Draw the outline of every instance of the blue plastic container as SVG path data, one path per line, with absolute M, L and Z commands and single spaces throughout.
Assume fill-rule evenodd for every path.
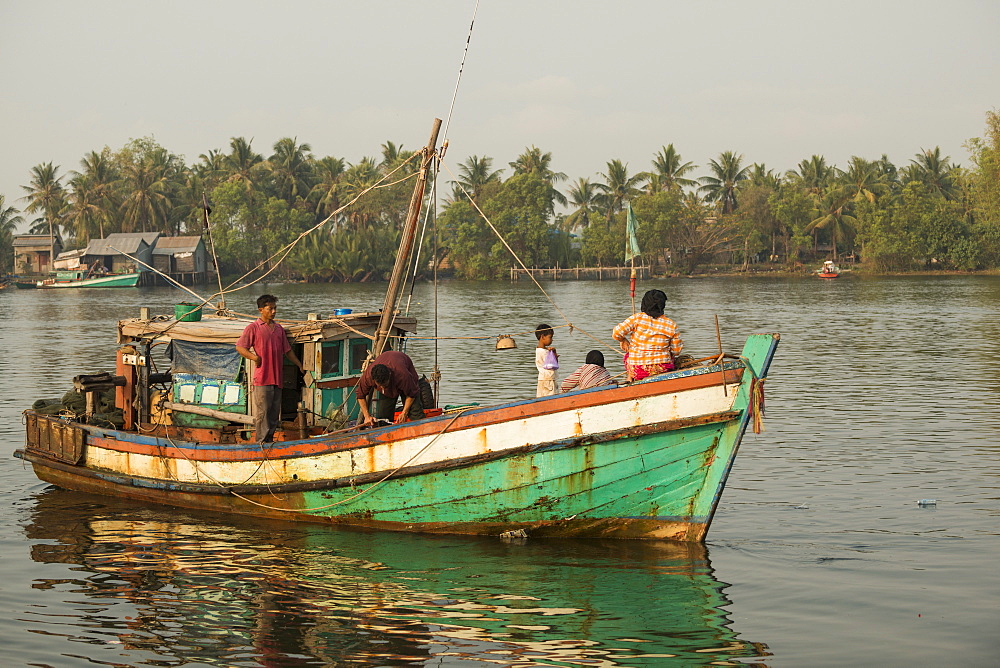
M 348 308 L 338 308 L 333 310 L 333 316 L 341 316 L 348 315 L 352 313 L 352 309 Z

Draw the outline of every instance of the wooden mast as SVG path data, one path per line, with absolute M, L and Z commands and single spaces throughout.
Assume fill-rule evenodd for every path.
M 432 130 L 428 144 L 423 150 L 422 160 L 415 187 L 411 199 L 403 230 L 399 249 L 390 279 L 378 327 L 376 331 L 372 357 L 377 357 L 384 349 L 391 330 L 391 325 L 394 318 L 398 292 L 405 276 L 413 246 L 422 201 L 430 167 L 435 154 L 437 138 L 442 123 L 441 119 L 434 119 Z

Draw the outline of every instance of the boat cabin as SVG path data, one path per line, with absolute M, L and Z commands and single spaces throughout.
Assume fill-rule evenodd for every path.
M 178 313 L 180 318 L 141 318 L 118 321 L 119 343 L 116 374 L 125 381 L 117 388 L 117 405 L 123 410 L 124 428 L 150 430 L 201 441 L 236 442 L 252 439 L 252 385 L 253 363 L 236 353 L 236 342 L 249 322 L 247 318 L 211 316 L 196 320 L 185 313 Z M 354 391 L 371 348 L 381 313 L 346 314 L 301 321 L 281 321 L 291 345 L 308 373 L 303 379 L 293 365 L 285 359 L 282 400 L 282 426 L 275 439 L 288 440 L 338 428 L 360 414 Z M 415 318 L 396 317 L 389 346 L 417 328 Z M 170 369 L 155 369 L 153 359 L 167 360 Z

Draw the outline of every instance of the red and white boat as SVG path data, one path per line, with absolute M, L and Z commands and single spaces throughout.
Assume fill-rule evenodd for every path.
M 825 279 L 831 279 L 839 277 L 840 269 L 830 260 L 825 261 L 823 267 L 818 272 L 818 277 Z

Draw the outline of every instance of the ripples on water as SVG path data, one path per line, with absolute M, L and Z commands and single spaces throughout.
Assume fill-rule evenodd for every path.
M 266 524 L 124 504 L 41 485 L 10 453 L 24 441 L 19 413 L 35 398 L 60 395 L 78 372 L 113 369 L 114 320 L 136 314 L 141 304 L 169 313 L 178 293 L 166 290 L 0 292 L 0 478 L 9 510 L 0 531 L 5 580 L 0 586 L 0 638 L 10 665 L 434 665 L 685 665 L 755 663 L 770 665 L 990 665 L 996 661 L 999 581 L 995 564 L 1000 513 L 997 474 L 1000 389 L 1000 280 L 990 277 L 801 280 L 673 280 L 638 287 L 664 287 L 690 353 L 707 356 L 716 348 L 714 318 L 718 314 L 725 348 L 738 348 L 748 332 L 781 331 L 782 341 L 767 384 L 767 432 L 746 437 L 705 549 L 632 542 L 543 541 L 509 544 L 493 539 L 412 536 Z M 561 325 L 561 315 L 528 285 L 448 283 L 440 289 L 440 335 L 454 337 L 439 342 L 443 403 L 495 402 L 534 395 L 533 327 L 541 321 Z M 631 311 L 624 283 L 544 283 L 575 325 L 601 340 Z M 375 311 L 382 303 L 377 287 L 269 285 L 280 298 L 279 319 L 341 307 Z M 580 331 L 555 330 L 565 375 L 598 343 Z M 434 334 L 431 289 L 419 285 L 411 304 L 424 336 Z M 421 372 L 434 363 L 434 342 L 414 339 L 408 348 Z M 494 353 L 492 336 L 515 333 L 518 350 Z M 252 311 L 253 294 L 232 301 L 237 310 Z M 606 349 L 612 372 L 621 371 L 621 362 Z M 920 498 L 936 498 L 937 507 L 918 508 Z
M 458 660 L 526 666 L 577 663 L 588 665 L 655 665 L 668 654 L 699 663 L 758 654 L 766 649 L 736 639 L 721 608 L 727 601 L 701 547 L 601 541 L 509 544 L 493 539 L 426 537 L 329 530 L 324 528 L 250 525 L 239 520 L 219 524 L 211 518 L 130 508 L 58 489 L 34 495 L 26 528 L 34 563 L 71 565 L 69 569 L 46 568 L 52 575 L 35 575 L 31 585 L 48 596 L 23 610 L 21 622 L 32 632 L 103 648 L 105 661 L 173 665 L 191 662 L 219 665 L 333 665 L 346 660 L 353 665 L 395 665 Z M 21 650 L 39 654 L 49 639 L 21 640 Z

